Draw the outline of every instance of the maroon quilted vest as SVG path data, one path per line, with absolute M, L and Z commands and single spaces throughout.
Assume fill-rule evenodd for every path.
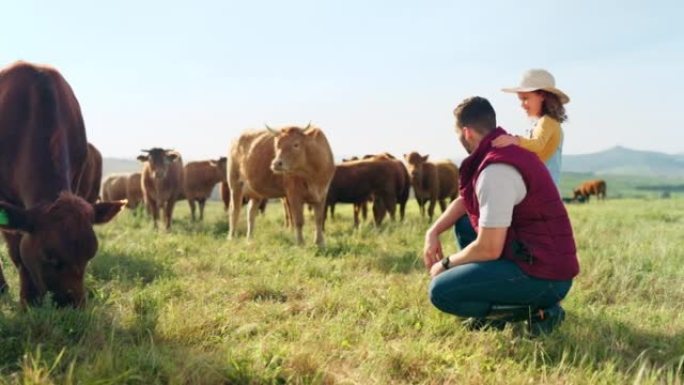
M 525 198 L 513 208 L 512 222 L 508 230 L 502 257 L 513 261 L 526 273 L 533 277 L 552 280 L 570 280 L 579 273 L 579 267 L 571 224 L 558 190 L 545 166 L 536 154 L 514 145 L 501 148 L 493 148 L 490 143 L 497 137 L 506 133 L 502 128 L 498 128 L 483 138 L 477 149 L 463 161 L 460 170 L 460 192 L 472 225 L 477 231 L 479 215 L 479 205 L 475 188 L 480 172 L 489 165 L 495 163 L 504 163 L 516 168 L 521 174 L 527 190 Z

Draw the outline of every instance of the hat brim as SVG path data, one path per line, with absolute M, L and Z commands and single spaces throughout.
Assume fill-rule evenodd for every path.
M 567 104 L 570 100 L 569 96 L 560 90 L 554 87 L 538 88 L 518 87 L 513 88 L 502 88 L 503 92 L 511 93 L 526 92 L 531 92 L 535 91 L 542 90 L 552 93 L 559 97 L 562 104 Z

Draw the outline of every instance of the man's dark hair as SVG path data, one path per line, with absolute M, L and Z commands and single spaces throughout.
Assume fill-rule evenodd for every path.
M 454 109 L 454 115 L 456 119 L 456 124 L 459 129 L 461 129 L 466 126 L 481 134 L 485 134 L 495 129 L 497 125 L 496 120 L 496 114 L 492 106 L 488 100 L 482 97 L 476 96 L 475 97 L 467 98 Z

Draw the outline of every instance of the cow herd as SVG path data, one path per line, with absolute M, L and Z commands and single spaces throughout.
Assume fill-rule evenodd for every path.
M 142 205 L 156 228 L 161 216 L 165 228 L 170 229 L 175 205 L 182 198 L 188 201 L 193 219 L 203 220 L 205 204 L 216 185 L 220 183 L 221 196 L 228 212 L 228 239 L 238 236 L 237 227 L 242 205 L 247 204 L 247 238 L 254 234 L 256 216 L 269 199 L 280 198 L 283 205 L 285 224 L 294 228 L 297 242 L 303 243 L 304 205 L 313 211 L 316 245 L 324 245 L 324 225 L 328 211 L 333 219 L 336 203 L 354 204 L 354 225 L 359 226 L 360 216 L 365 219 L 370 204 L 375 225 L 380 226 L 386 217 L 403 219 L 411 187 L 422 214 L 433 220 L 435 206 L 439 204 L 442 210 L 458 195 L 458 167 L 450 161 L 431 162 L 427 156 L 412 151 L 400 160 L 388 153 L 369 155 L 335 164 L 332 149 L 323 131 L 310 123 L 304 127 L 293 126 L 244 132 L 232 142 L 225 157 L 213 160 L 184 163 L 179 151 L 157 147 L 143 150 L 137 159 L 142 163 L 141 172 L 128 175 L 110 175 L 102 182 L 102 155 L 88 142 L 79 104 L 70 86 L 58 71 L 50 67 L 18 62 L 0 71 L 0 226 L 12 260 L 19 272 L 22 304 L 36 303 L 49 292 L 58 304 L 80 306 L 84 303 L 83 277 L 87 263 L 95 254 L 98 247 L 93 225 L 109 222 L 124 206 L 133 210 Z M 575 196 L 605 196 L 605 183 L 577 188 Z M 0 268 L 0 294 L 8 289 Z

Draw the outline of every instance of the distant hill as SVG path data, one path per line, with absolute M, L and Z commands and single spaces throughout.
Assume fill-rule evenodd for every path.
M 669 177 L 680 178 L 684 177 L 684 153 L 671 155 L 657 152 L 634 150 L 618 146 L 596 153 L 578 155 L 563 155 L 563 172 L 584 173 L 592 173 L 596 175 L 646 175 L 656 177 Z
M 111 158 L 103 158 L 103 176 L 116 173 L 126 173 L 139 172 L 141 169 L 141 163 L 136 160 L 127 159 Z

